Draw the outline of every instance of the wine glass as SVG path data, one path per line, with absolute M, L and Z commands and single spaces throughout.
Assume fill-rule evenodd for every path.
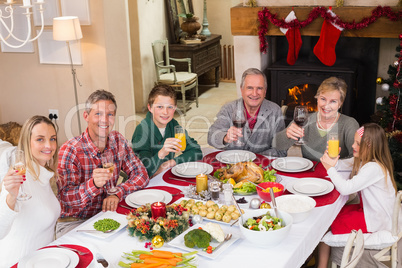
M 113 179 L 113 174 L 115 167 L 115 165 L 113 159 L 113 154 L 109 152 L 104 152 L 101 157 L 102 159 L 102 165 L 104 169 L 108 169 L 111 174 L 110 184 L 110 188 L 106 192 L 110 195 L 117 193 L 115 192 L 118 192 L 118 188 L 114 186 Z
M 234 111 L 232 122 L 235 127 L 242 130 L 246 123 L 246 114 L 245 109 L 241 106 L 236 107 Z M 233 142 L 234 146 L 238 146 L 239 147 L 244 145 L 244 143 L 245 142 L 241 141 L 241 137 L 237 137 L 239 138 L 237 140 Z
M 308 120 L 308 110 L 306 106 L 296 106 L 294 110 L 294 121 L 299 127 L 303 128 L 306 124 Z M 303 145 L 305 144 L 303 138 L 304 137 L 300 137 L 298 141 L 295 142 L 296 145 Z
M 11 159 L 12 168 L 16 171 L 18 171 L 16 175 L 25 175 L 26 173 L 26 167 L 25 156 L 24 151 L 16 149 L 13 153 Z M 25 193 L 23 183 L 22 183 L 20 187 L 18 197 L 17 195 L 17 200 L 21 201 L 25 201 L 31 199 L 32 195 Z

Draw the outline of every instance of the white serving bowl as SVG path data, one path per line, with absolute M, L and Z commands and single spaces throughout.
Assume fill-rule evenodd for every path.
M 316 205 L 316 201 L 312 198 L 308 196 L 302 195 L 298 195 L 291 194 L 287 195 L 283 195 L 276 198 L 276 203 L 279 210 L 289 213 L 293 218 L 293 223 L 298 223 L 304 221 L 310 214 L 313 209 Z
M 269 210 L 271 215 L 275 215 L 274 210 L 272 209 L 258 209 L 256 210 L 251 210 L 243 214 L 239 219 L 239 227 L 242 234 L 245 239 L 256 245 L 261 246 L 273 246 L 277 245 L 283 241 L 287 236 L 293 223 L 293 219 L 291 215 L 282 211 L 278 211 L 285 224 L 283 228 L 271 231 L 260 231 L 250 230 L 243 226 L 244 221 L 243 223 L 242 216 L 245 222 L 247 219 L 260 216 L 265 214 Z

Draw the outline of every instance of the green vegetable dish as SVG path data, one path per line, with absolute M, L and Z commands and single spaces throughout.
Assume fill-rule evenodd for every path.
M 119 228 L 120 224 L 120 223 L 114 220 L 109 218 L 104 218 L 106 219 L 99 220 L 94 223 L 94 229 L 100 231 L 104 232 L 108 230 L 115 230 Z
M 211 242 L 211 235 L 207 232 L 201 229 L 196 229 L 189 231 L 184 237 L 185 245 L 190 248 L 198 247 L 199 248 L 206 248 L 208 247 L 210 242 Z
M 250 230 L 259 231 L 271 231 L 283 228 L 285 225 L 282 219 L 276 217 L 272 217 L 268 211 L 267 213 L 261 216 L 247 219 L 246 223 L 243 224 L 244 227 Z

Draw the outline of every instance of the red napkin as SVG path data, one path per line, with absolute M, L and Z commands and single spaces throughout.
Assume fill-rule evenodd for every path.
M 171 195 L 176 194 L 178 195 L 173 196 L 171 202 L 168 203 L 171 204 L 173 203 L 184 196 L 183 194 L 177 194 L 181 192 L 181 190 L 179 189 L 167 186 L 155 186 L 153 187 L 149 187 L 144 189 L 156 189 L 165 191 L 170 193 Z M 126 215 L 127 214 L 131 211 L 130 210 L 126 208 L 121 207 L 120 205 L 129 206 L 125 201 L 124 198 L 119 204 L 119 205 L 116 211 L 118 213 Z
M 195 185 L 196 180 L 194 179 L 196 178 L 190 178 L 180 177 L 175 175 L 171 172 L 171 168 L 164 173 L 164 174 L 162 178 L 167 183 L 176 185 L 181 186 Z M 186 181 L 180 181 L 169 179 L 172 178 L 177 178 Z M 189 182 L 184 182 L 187 181 Z
M 93 259 L 93 255 L 91 251 L 85 247 L 77 245 L 66 244 L 62 244 L 62 246 L 71 248 L 79 250 L 83 252 L 87 252 L 89 254 L 82 255 L 78 255 L 80 254 L 76 253 L 79 258 L 79 262 L 76 268 L 85 268 L 89 266 Z M 49 248 L 54 248 L 57 246 L 47 246 L 40 249 Z M 12 268 L 17 268 L 18 263 L 11 267 Z

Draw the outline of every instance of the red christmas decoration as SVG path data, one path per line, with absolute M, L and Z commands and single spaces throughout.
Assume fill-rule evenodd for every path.
M 360 22 L 346 22 L 342 21 L 339 17 L 335 16 L 334 17 L 328 13 L 326 7 L 317 7 L 312 10 L 306 20 L 300 22 L 297 19 L 287 23 L 284 19 L 277 19 L 277 14 L 273 14 L 266 8 L 258 12 L 258 16 L 260 24 L 258 33 L 260 41 L 260 51 L 266 54 L 268 46 L 265 35 L 268 31 L 268 20 L 277 27 L 291 29 L 298 29 L 303 28 L 310 24 L 313 21 L 320 16 L 326 20 L 327 22 L 335 24 L 342 28 L 349 30 L 355 29 L 356 30 L 362 29 L 367 27 L 381 17 L 387 17 L 391 21 L 397 21 L 402 19 L 402 11 L 397 12 L 393 12 L 389 6 L 377 6 L 372 12 L 372 16 L 363 18 Z M 402 34 L 400 34 L 400 39 L 402 36 Z

